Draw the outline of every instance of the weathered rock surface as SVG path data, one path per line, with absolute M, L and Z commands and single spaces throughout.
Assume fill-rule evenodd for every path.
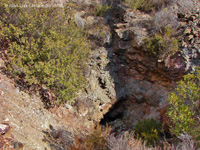
M 149 118 L 154 118 L 161 121 L 162 110 L 167 106 L 166 98 L 175 85 L 175 82 L 181 79 L 183 75 L 194 70 L 194 67 L 200 65 L 199 60 L 199 54 L 198 49 L 200 48 L 199 43 L 199 26 L 192 27 L 199 22 L 199 15 L 197 11 L 189 15 L 185 14 L 177 14 L 181 16 L 184 23 L 185 30 L 184 35 L 181 35 L 183 41 L 185 37 L 185 47 L 181 47 L 181 51 L 170 55 L 163 60 L 159 60 L 148 53 L 144 46 L 143 39 L 149 37 L 150 35 L 149 31 L 154 18 L 149 15 L 136 11 L 129 10 L 121 5 L 116 6 L 118 14 L 111 14 L 110 18 L 115 18 L 111 25 L 113 35 L 112 36 L 113 45 L 112 49 L 108 49 L 108 53 L 111 53 L 110 58 L 115 86 L 116 95 L 118 100 L 116 103 L 104 117 L 104 118 L 101 122 L 102 124 L 109 122 L 116 130 L 121 131 L 132 129 L 136 123 L 138 119 Z M 118 18 L 114 17 L 118 16 Z
M 186 13 L 197 8 L 189 8 L 185 11 L 184 6 L 194 5 L 195 1 L 190 0 L 190 1 L 181 6 L 179 2 L 175 2 L 168 8 L 170 11 L 170 16 L 166 19 L 169 19 L 178 33 L 184 33 L 184 35 L 181 34 L 182 46 L 180 51 L 166 57 L 162 60 L 159 60 L 151 55 L 144 47 L 144 38 L 149 37 L 152 33 L 152 24 L 157 24 L 154 20 L 155 18 L 139 11 L 134 11 L 124 6 L 118 2 L 109 2 L 113 4 L 113 8 L 106 13 L 105 20 L 101 17 L 97 17 L 83 11 L 77 13 L 80 21 L 84 23 L 84 29 L 87 31 L 92 42 L 92 46 L 93 50 L 85 74 L 87 77 L 87 85 L 84 91 L 80 95 L 69 108 L 71 112 L 82 118 L 87 125 L 89 126 L 93 124 L 92 122 L 99 122 L 101 119 L 101 123 L 110 122 L 116 129 L 120 128 L 120 130 L 132 129 L 136 123 L 138 119 L 145 118 L 154 118 L 160 121 L 162 111 L 167 105 L 166 98 L 175 85 L 175 82 L 182 79 L 183 75 L 194 70 L 194 66 L 199 65 L 199 16 L 198 11 L 193 13 L 187 14 Z M 169 23 L 167 22 L 161 22 L 161 26 Z M 156 20 L 158 26 L 160 20 Z M 88 120 L 92 121 L 88 124 L 87 124 Z M 157 16 L 162 15 L 158 13 Z

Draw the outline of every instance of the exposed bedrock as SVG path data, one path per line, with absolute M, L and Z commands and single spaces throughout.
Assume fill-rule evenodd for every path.
M 174 54 L 165 56 L 164 59 L 159 59 L 151 55 L 149 51 L 144 46 L 144 38 L 148 38 L 152 32 L 152 24 L 154 24 L 154 17 L 139 11 L 134 11 L 116 2 L 103 18 L 91 16 L 83 11 L 76 13 L 76 17 L 79 16 L 78 18 L 84 22 L 84 29 L 88 31 L 89 37 L 91 41 L 93 49 L 88 66 L 84 72 L 87 78 L 87 84 L 85 88 L 85 92 L 81 93 L 77 100 L 72 104 L 73 108 L 72 112 L 85 119 L 91 121 L 85 124 L 92 124 L 92 122 L 100 122 L 103 124 L 108 123 L 120 131 L 132 129 L 137 122 L 138 119 L 149 118 L 154 118 L 160 121 L 167 105 L 166 99 L 169 93 L 175 86 L 176 81 L 179 81 L 186 73 L 194 71 L 194 66 L 199 65 L 199 11 L 185 14 L 186 13 L 173 11 L 174 17 L 179 23 L 179 28 L 176 30 L 182 33 L 179 37 L 183 42 L 180 51 L 174 53 Z M 187 40 L 190 36 L 194 39 Z M 168 9 L 174 9 L 174 7 L 170 8 Z
M 115 130 L 122 131 L 132 129 L 137 122 L 138 119 L 153 118 L 162 121 L 167 104 L 166 100 L 169 93 L 175 87 L 175 83 L 181 79 L 185 74 L 194 70 L 194 66 L 199 65 L 199 38 L 195 38 L 196 43 L 187 42 L 186 46 L 182 46 L 180 50 L 172 55 L 166 57 L 162 61 L 152 56 L 144 47 L 143 39 L 150 36 L 149 31 L 154 18 L 146 14 L 128 9 L 121 5 L 117 5 L 114 9 L 117 9 L 111 15 L 106 17 L 113 21 L 111 21 L 110 25 L 112 33 L 112 39 L 113 43 L 112 48 L 107 49 L 108 51 L 110 62 L 110 73 L 114 81 L 117 100 L 101 121 L 101 125 L 108 123 L 113 126 Z M 182 25 L 184 20 L 188 20 L 194 14 L 198 14 L 198 12 L 194 12 L 193 14 L 187 14 L 184 19 L 181 20 L 177 17 Z M 184 23 L 185 28 L 190 28 L 190 23 Z M 187 35 L 183 34 L 180 39 L 184 39 Z M 197 18 L 194 22 L 198 22 Z M 194 52 L 193 55 L 190 53 Z M 199 37 L 199 35 L 195 37 Z

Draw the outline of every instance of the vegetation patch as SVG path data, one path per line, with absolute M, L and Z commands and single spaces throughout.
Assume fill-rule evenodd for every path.
M 125 3 L 130 7 L 135 10 L 138 9 L 142 11 L 147 12 L 157 11 L 164 7 L 165 7 L 172 2 L 174 1 L 172 0 L 161 0 L 163 1 L 157 0 L 125 0 Z
M 200 109 L 199 111 L 200 105 L 200 68 L 197 68 L 196 73 L 192 74 L 188 74 L 184 76 L 184 80 L 178 82 L 178 86 L 174 89 L 176 90 L 170 94 L 168 98 L 169 105 L 168 112 L 167 111 L 168 116 L 172 122 L 171 129 L 172 133 L 173 133 L 178 136 L 181 134 L 186 133 L 191 135 L 195 138 L 197 143 L 200 143 L 200 136 L 199 132 L 200 126 L 200 117 L 199 119 L 200 113 Z
M 159 141 L 160 137 L 160 135 L 162 132 L 163 131 L 162 124 L 153 119 L 145 119 L 143 120 L 139 120 L 134 129 L 134 131 L 137 137 L 142 138 L 147 144 L 148 145 L 153 145 L 157 142 Z
M 94 11 L 96 16 L 101 16 L 101 17 L 112 7 L 106 4 L 104 5 L 100 3 L 101 4 L 95 4 L 95 6 Z
M 49 7 L 45 8 L 35 7 L 7 7 L 12 4 L 22 5 L 19 0 L 17 1 L 9 1 L 3 0 L 0 4 L 0 10 L 1 14 L 0 23 L 0 38 L 9 41 L 9 47 L 6 52 L 7 70 L 15 79 L 23 81 L 24 84 L 32 87 L 35 89 L 45 86 L 52 90 L 56 95 L 57 102 L 65 102 L 75 97 L 77 92 L 82 88 L 85 82 L 85 79 L 82 73 L 83 68 L 90 50 L 89 42 L 81 29 L 76 26 L 73 21 L 69 21 L 66 25 L 66 16 L 63 8 L 57 8 Z
M 168 56 L 171 55 L 179 50 L 179 44 L 178 39 L 177 39 L 174 37 L 172 35 L 173 30 L 166 26 L 161 34 L 157 34 L 156 32 L 152 38 L 148 38 L 144 39 L 145 45 L 145 47 L 149 50 L 152 55 L 157 57 L 162 60 Z
M 69 149 L 76 150 L 97 150 L 95 149 L 102 150 L 109 150 L 107 140 L 109 133 L 110 135 L 111 128 L 107 126 L 105 127 L 98 125 L 97 125 L 93 132 L 89 135 L 81 138 L 80 137 L 76 137 L 75 140 L 74 145 Z

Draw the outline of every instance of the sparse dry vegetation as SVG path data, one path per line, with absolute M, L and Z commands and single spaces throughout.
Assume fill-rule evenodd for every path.
M 103 150 L 108 150 L 107 138 L 109 135 L 111 131 L 111 128 L 107 126 L 108 127 L 102 127 L 104 126 L 97 125 L 97 126 L 92 133 L 87 136 L 81 137 L 75 137 L 74 145 L 69 149 L 74 150 L 96 150 L 94 149 Z
M 181 134 L 178 138 L 179 142 L 174 144 L 170 144 L 166 141 L 161 141 L 159 145 L 156 145 L 152 146 L 145 144 L 147 143 L 142 140 L 143 139 L 135 138 L 135 134 L 133 131 L 132 133 L 126 132 L 122 134 L 119 135 L 111 134 L 111 128 L 107 126 L 108 127 L 102 127 L 98 125 L 96 129 L 90 134 L 88 136 L 76 137 L 73 146 L 70 147 L 70 150 L 162 150 L 160 149 L 169 150 L 182 150 L 185 148 L 188 150 L 195 150 L 195 144 L 193 140 L 192 141 L 192 137 L 186 134 Z
M 170 28 L 174 30 L 172 31 L 176 31 L 180 25 L 179 22 L 178 22 L 175 14 L 171 12 L 166 8 L 167 9 L 163 9 L 162 11 L 157 12 L 154 16 L 153 23 L 154 21 L 153 26 L 154 29 L 155 27 L 155 32 L 163 32 L 165 28 L 165 27 L 169 27 Z

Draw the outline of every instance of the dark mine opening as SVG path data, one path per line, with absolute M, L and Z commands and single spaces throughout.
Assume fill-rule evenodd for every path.
M 120 119 L 124 117 L 125 109 L 123 109 L 123 104 L 126 102 L 127 98 L 128 97 L 123 97 L 119 99 L 112 107 L 104 116 L 105 117 L 101 119 L 100 123 L 101 125 L 105 125 L 110 122 L 117 120 L 115 119 Z

